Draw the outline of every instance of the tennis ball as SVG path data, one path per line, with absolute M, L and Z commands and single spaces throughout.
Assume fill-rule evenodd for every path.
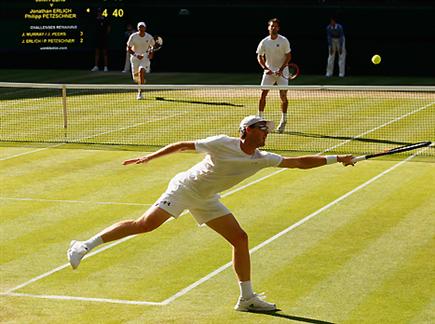
M 381 58 L 379 54 L 378 56 L 377 54 L 373 56 L 371 60 L 374 65 L 375 63 L 375 65 L 380 63 L 381 62 Z

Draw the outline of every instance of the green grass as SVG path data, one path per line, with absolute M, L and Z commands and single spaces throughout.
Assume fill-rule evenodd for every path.
M 291 320 L 298 322 L 369 323 L 428 323 L 434 320 L 433 304 L 435 287 L 432 279 L 434 250 L 433 231 L 435 165 L 411 161 L 403 164 L 252 254 L 254 289 L 267 292 L 268 299 L 276 302 L 281 310 L 274 314 L 237 313 L 231 309 L 238 296 L 238 288 L 231 268 L 226 269 L 167 305 L 154 306 L 101 303 L 83 300 L 44 299 L 18 296 L 0 296 L 0 318 L 3 323 L 39 323 L 43 322 L 82 323 L 148 322 L 153 323 L 267 323 Z M 2 212 L 0 232 L 1 293 L 66 263 L 65 253 L 70 239 L 85 239 L 118 220 L 138 217 L 161 193 L 172 176 L 197 162 L 203 156 L 192 153 L 177 154 L 157 160 L 145 166 L 121 166 L 123 160 L 143 153 L 139 152 L 71 147 L 48 148 L 38 151 L 41 147 L 1 146 L 1 177 L 2 186 L 0 202 Z M 136 237 L 83 261 L 78 270 L 74 272 L 68 267 L 15 291 L 24 294 L 86 297 L 160 302 L 232 260 L 229 245 L 209 229 L 197 227 L 192 217 L 188 214 L 164 225 L 154 232 Z M 251 249 L 395 165 L 398 161 L 368 161 L 351 168 L 334 165 L 311 170 L 287 170 L 226 196 L 222 200 L 234 213 L 249 235 Z M 266 169 L 242 183 L 239 187 L 273 173 L 276 169 Z M 133 203 L 145 205 L 122 205 L 117 203 Z

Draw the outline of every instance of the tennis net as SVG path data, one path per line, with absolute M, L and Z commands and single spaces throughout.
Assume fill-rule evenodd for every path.
M 238 136 L 238 124 L 245 115 L 257 114 L 259 97 L 262 88 L 258 86 L 166 85 L 142 85 L 144 100 L 136 100 L 137 86 L 129 85 L 25 84 L 0 82 L 0 142 L 77 143 L 129 145 L 141 145 L 158 148 L 172 142 L 197 139 L 218 134 Z M 398 87 L 292 86 L 284 88 L 288 90 L 288 121 L 285 133 L 279 134 L 274 132 L 269 135 L 265 149 L 274 151 L 321 152 L 364 154 L 411 143 L 435 140 L 435 87 Z M 278 87 L 271 87 L 267 100 L 265 117 L 278 123 L 281 117 Z M 435 156 L 435 148 L 429 148 L 422 154 L 432 160 Z

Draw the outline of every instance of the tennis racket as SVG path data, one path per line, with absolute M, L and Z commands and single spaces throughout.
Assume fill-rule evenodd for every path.
M 161 49 L 163 44 L 163 41 L 162 37 L 158 36 L 154 36 L 155 44 L 153 47 L 153 52 L 155 52 Z
M 355 163 L 364 160 L 381 156 L 389 155 L 408 151 L 424 147 L 426 147 L 432 144 L 432 142 L 428 141 L 424 142 L 421 142 L 402 146 L 381 152 L 373 154 L 365 155 L 356 157 L 352 159 L 352 162 Z
M 300 70 L 297 64 L 293 63 L 289 63 L 287 67 L 283 71 L 280 75 L 282 77 L 288 80 L 292 80 L 297 78 L 300 74 Z

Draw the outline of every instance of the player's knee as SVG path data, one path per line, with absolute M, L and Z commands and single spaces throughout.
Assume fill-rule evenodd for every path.
M 244 231 L 242 230 L 240 234 L 240 238 L 242 242 L 243 241 L 245 243 L 247 243 L 249 239 L 248 234 Z
M 232 245 L 239 246 L 244 245 L 248 245 L 248 239 L 249 241 L 248 235 L 244 230 L 240 229 L 235 236 L 234 240 L 234 244 Z

